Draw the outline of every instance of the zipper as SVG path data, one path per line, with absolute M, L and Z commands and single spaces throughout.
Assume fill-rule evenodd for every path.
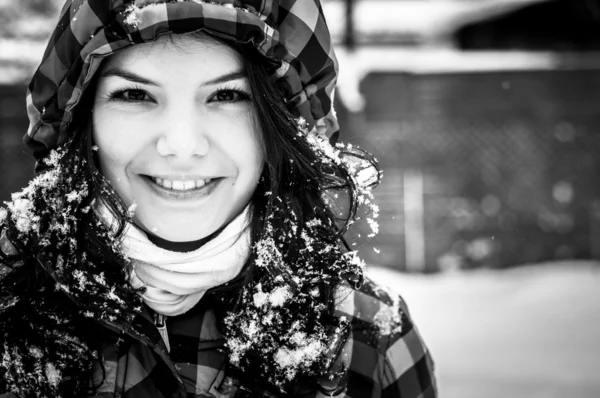
M 158 331 L 162 338 L 165 344 L 168 353 L 169 351 L 170 353 L 170 346 L 166 324 L 167 317 L 165 315 L 156 313 L 154 317 L 155 326 L 157 327 Z

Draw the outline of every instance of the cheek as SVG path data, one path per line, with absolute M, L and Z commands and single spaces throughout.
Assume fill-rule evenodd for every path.
M 143 136 L 136 128 L 136 123 L 132 123 L 125 117 L 101 110 L 100 112 L 95 112 L 93 122 L 93 136 L 94 142 L 98 149 L 99 156 L 103 165 L 110 168 L 123 166 L 130 162 L 140 148 L 147 143 L 142 142 Z
M 125 166 L 124 157 L 117 148 L 115 148 L 110 145 L 100 143 L 97 144 L 99 148 L 98 152 L 98 156 L 100 163 L 100 171 L 108 178 L 113 182 L 114 177 L 118 177 L 124 173 Z
M 232 145 L 230 155 L 234 160 L 237 165 L 240 175 L 244 175 L 249 178 L 256 180 L 262 171 L 262 165 L 264 161 L 264 157 L 262 148 L 259 142 L 254 139 L 247 139 L 245 140 L 238 140 Z
M 100 162 L 101 170 L 107 177 L 111 174 L 115 173 L 116 169 L 123 165 L 127 150 L 129 146 L 122 142 L 118 135 L 110 133 L 115 129 L 110 128 L 111 126 L 106 123 L 94 123 L 94 127 L 93 134 L 94 142 L 98 149 L 98 154 Z
M 228 148 L 230 156 L 238 165 L 242 169 L 239 171 L 248 174 L 256 175 L 261 173 L 264 160 L 263 148 L 260 142 L 260 133 L 256 131 L 249 115 L 237 126 L 238 134 L 232 134 L 225 144 Z
M 93 135 L 94 143 L 98 148 L 99 168 L 101 172 L 108 180 L 124 201 L 129 202 L 130 196 L 126 175 L 126 167 L 134 158 L 138 150 L 134 138 L 135 134 L 123 134 L 124 126 L 113 118 L 107 118 L 99 112 L 94 118 L 93 130 L 92 135 Z

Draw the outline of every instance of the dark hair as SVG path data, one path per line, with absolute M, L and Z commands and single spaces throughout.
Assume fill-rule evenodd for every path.
M 269 220 L 275 230 L 297 235 L 284 250 L 292 259 L 300 248 L 300 234 L 310 219 L 322 220 L 323 227 L 316 230 L 317 238 L 331 244 L 344 245 L 343 235 L 354 218 L 357 206 L 356 195 L 357 188 L 349 170 L 340 163 L 324 162 L 300 133 L 295 116 L 288 111 L 282 94 L 271 78 L 274 68 L 252 45 L 235 43 L 214 37 L 217 42 L 225 44 L 237 51 L 243 56 L 247 76 L 251 87 L 253 104 L 256 110 L 255 126 L 264 152 L 265 166 L 257 188 L 251 200 L 252 216 L 251 221 L 252 243 L 259 241 Z M 91 123 L 96 82 L 96 76 L 84 92 L 69 126 L 72 140 L 65 144 L 66 152 L 63 161 L 66 170 L 72 171 L 72 176 L 63 176 L 67 186 L 84 184 L 89 193 L 79 206 L 89 211 L 77 211 L 80 217 L 74 237 L 85 250 L 88 263 L 99 264 L 106 278 L 118 286 L 126 286 L 129 277 L 128 264 L 116 251 L 105 233 L 98 233 L 101 222 L 96 214 L 89 209 L 94 200 L 101 200 L 117 216 L 116 235 L 120 236 L 128 216 L 124 203 L 98 169 L 98 160 L 93 144 Z M 90 366 L 75 369 L 70 381 L 64 385 L 64 396 L 79 396 L 86 393 L 94 365 L 102 365 L 101 360 L 95 360 L 100 349 L 98 337 L 90 333 L 90 321 L 73 309 L 71 313 L 75 332 L 88 347 L 80 357 L 90 359 Z M 213 289 L 207 297 L 218 298 L 225 304 L 216 309 L 223 312 L 237 306 L 240 287 L 259 277 L 264 270 L 257 270 L 252 254 L 240 275 L 223 286 Z M 321 284 L 320 300 L 333 312 L 333 292 L 339 280 Z M 330 191 L 342 197 L 340 207 L 334 210 L 331 203 L 326 203 L 324 193 Z M 296 220 L 297 229 L 293 232 L 284 221 L 285 217 L 269 217 L 275 212 Z M 358 150 L 348 154 L 366 159 L 374 165 L 372 158 Z M 270 268 L 269 272 L 279 273 L 286 278 L 282 270 Z M 323 258 L 319 263 L 326 267 L 329 259 Z M 31 284 L 32 275 L 23 275 Z M 127 297 L 131 297 L 131 291 L 127 291 Z

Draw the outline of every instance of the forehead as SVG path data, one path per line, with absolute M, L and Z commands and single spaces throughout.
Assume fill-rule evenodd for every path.
M 110 56 L 104 61 L 101 69 L 116 67 L 134 67 L 140 71 L 160 68 L 164 66 L 173 67 L 173 66 L 215 69 L 215 72 L 224 72 L 223 68 L 230 69 L 240 69 L 243 65 L 243 60 L 241 55 L 231 47 L 206 34 L 195 33 L 193 34 L 172 34 L 164 35 L 155 41 L 132 46 L 119 51 Z

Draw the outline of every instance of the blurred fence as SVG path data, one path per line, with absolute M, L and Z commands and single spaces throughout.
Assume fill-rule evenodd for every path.
M 380 234 L 373 243 L 377 250 L 364 246 L 361 254 L 369 262 L 403 270 L 435 271 L 441 269 L 468 268 L 484 266 L 499 267 L 564 258 L 600 258 L 600 188 L 596 182 L 600 167 L 600 114 L 597 109 L 600 102 L 600 70 L 582 71 L 538 71 L 426 74 L 381 73 L 368 75 L 362 83 L 361 90 L 366 100 L 366 109 L 360 114 L 347 113 L 340 105 L 338 112 L 345 139 L 357 143 L 376 154 L 384 171 L 383 181 L 375 193 L 381 208 Z

